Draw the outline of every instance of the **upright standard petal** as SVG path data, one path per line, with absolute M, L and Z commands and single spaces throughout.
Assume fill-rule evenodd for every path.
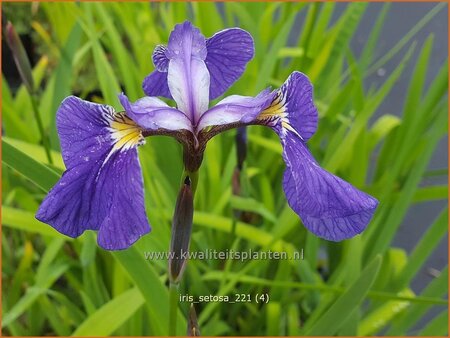
M 306 228 L 318 236 L 331 241 L 339 241 L 350 238 L 360 233 L 365 229 L 373 215 L 378 204 L 377 200 L 371 196 L 355 188 L 351 184 L 328 172 L 319 166 L 297 134 L 290 131 L 282 132 L 279 127 L 277 131 L 279 134 L 284 148 L 283 155 L 286 166 L 283 182 L 284 189 L 289 205 L 301 218 Z
M 317 128 L 318 118 L 317 110 L 313 102 L 313 88 L 308 78 L 303 74 L 299 72 L 293 72 L 279 90 L 278 89 L 272 103 L 256 118 L 269 126 L 274 126 L 281 123 L 282 129 L 285 133 L 288 130 L 296 134 L 302 139 L 306 141 L 314 134 Z
M 210 77 L 204 61 L 206 57 L 206 43 L 204 37 L 197 28 L 193 27 L 189 21 L 175 26 L 170 36 L 167 50 L 165 54 L 169 58 L 168 75 L 168 85 L 172 96 L 178 105 L 178 109 L 184 112 L 190 117 L 192 124 L 196 124 L 202 114 L 207 110 L 209 102 L 209 95 Z
M 169 89 L 168 82 L 168 72 L 162 72 L 155 70 L 146 77 L 145 78 L 142 84 L 142 87 L 145 94 L 152 97 L 159 96 L 167 98 L 172 99 L 172 96 Z
M 189 118 L 182 112 L 174 108 L 170 107 L 164 102 L 157 98 L 153 97 L 145 97 L 138 100 L 134 103 L 131 103 L 125 94 L 119 94 L 119 99 L 127 114 L 130 118 L 138 124 L 141 128 L 153 130 L 163 129 L 164 130 L 175 131 L 184 129 L 192 131 L 192 125 Z
M 167 47 L 163 45 L 157 45 L 154 50 L 152 57 L 152 58 L 154 65 L 158 71 L 163 72 L 167 72 L 169 63 L 169 59 L 168 59 L 166 54 L 167 50 Z
M 60 232 L 71 237 L 77 237 L 87 230 L 99 230 L 98 241 L 100 246 L 109 250 L 125 249 L 150 230 L 144 207 L 143 180 L 136 147 L 144 141 L 139 127 L 124 114 L 115 112 L 112 107 L 88 102 L 72 96 L 64 100 L 57 112 L 57 127 L 60 139 L 63 158 L 67 168 L 60 180 L 51 190 L 40 206 L 36 215 L 37 219 L 50 225 Z
M 220 101 L 213 107 L 203 114 L 198 123 L 197 130 L 199 131 L 210 126 L 217 126 L 237 123 L 248 124 L 254 122 L 264 109 L 269 106 L 274 99 L 275 95 L 275 92 L 271 92 L 268 88 L 258 94 L 256 97 L 233 95 L 226 98 Z
M 197 40 L 197 42 L 202 52 L 200 58 L 205 61 L 206 66 L 210 76 L 209 99 L 212 100 L 223 94 L 243 73 L 247 63 L 254 57 L 254 44 L 253 39 L 249 33 L 239 28 L 229 28 L 216 33 L 205 41 L 206 53 L 206 59 L 203 54 L 203 37 Z M 154 51 L 152 57 L 156 70 L 146 77 L 143 82 L 143 89 L 147 96 L 161 96 L 172 99 L 172 96 L 167 85 L 167 74 L 169 62 L 168 49 L 165 45 L 158 45 Z M 175 43 L 180 44 L 180 39 Z M 196 29 L 191 26 L 189 29 Z M 188 22 L 183 24 L 187 26 Z
M 206 41 L 207 54 L 205 62 L 210 74 L 210 85 L 209 98 L 212 100 L 223 94 L 243 73 L 247 64 L 254 57 L 254 44 L 252 36 L 246 31 L 239 28 L 230 28 L 218 32 Z
M 168 85 L 167 75 L 169 60 L 166 55 L 167 48 L 163 45 L 158 45 L 155 49 L 152 56 L 153 62 L 156 69 L 144 79 L 142 86 L 144 91 L 146 95 L 151 96 L 159 96 L 164 97 L 172 99 L 172 97 Z

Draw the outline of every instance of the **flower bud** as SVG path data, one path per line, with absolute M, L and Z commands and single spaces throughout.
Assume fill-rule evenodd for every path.
M 194 307 L 192 303 L 191 305 L 188 318 L 187 336 L 200 336 L 200 332 L 198 323 L 197 318 L 196 312 Z
M 178 283 L 181 278 L 185 268 L 187 260 L 193 220 L 193 196 L 191 188 L 191 181 L 189 176 L 187 175 L 179 192 L 175 208 L 172 224 L 172 229 L 170 249 L 169 260 L 169 277 L 171 283 Z
M 33 79 L 32 72 L 29 60 L 24 47 L 12 23 L 8 21 L 5 31 L 6 31 L 6 40 L 12 52 L 13 57 L 22 81 L 26 87 L 29 93 L 33 93 L 34 89 L 34 84 Z

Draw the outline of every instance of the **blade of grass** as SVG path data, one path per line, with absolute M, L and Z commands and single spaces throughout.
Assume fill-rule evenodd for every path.
M 421 336 L 447 336 L 448 334 L 448 311 L 442 311 L 441 313 L 432 320 L 420 331 L 418 335 Z
M 124 292 L 120 295 L 111 300 L 100 308 L 94 313 L 89 316 L 72 334 L 72 336 L 109 336 L 113 335 L 115 331 L 134 315 L 137 310 L 144 304 L 144 299 L 138 288 L 135 287 Z
M 381 259 L 378 255 L 361 273 L 360 277 L 350 286 L 347 291 L 338 298 L 333 304 L 313 325 L 310 329 L 304 332 L 304 335 L 312 336 L 315 335 L 334 335 L 339 329 L 345 320 L 351 313 L 351 311 L 359 306 L 367 294 L 377 275 L 381 263 Z
M 6 206 L 2 205 L 2 225 L 9 228 L 39 234 L 46 236 L 59 238 L 63 237 L 68 240 L 71 240 L 71 238 L 66 237 L 61 234 L 55 230 L 51 227 L 42 223 L 35 219 L 34 214 L 30 212 L 19 209 Z
M 404 287 L 409 284 L 411 280 L 415 277 L 425 262 L 434 251 L 434 250 L 447 233 L 448 229 L 448 208 L 443 211 L 440 214 L 433 223 L 427 230 L 413 250 L 407 264 L 399 275 L 398 279 L 394 283 L 395 287 L 399 289 Z
M 391 328 L 385 333 L 388 335 L 396 335 L 394 336 L 405 335 L 408 331 L 408 330 L 416 324 L 424 314 L 428 312 L 432 306 L 428 304 L 413 304 L 400 319 L 392 323 Z M 442 270 L 439 276 L 430 282 L 426 288 L 422 291 L 420 295 L 424 297 L 442 297 L 448 293 L 448 266 Z
M 52 149 L 59 149 L 59 140 L 56 129 L 56 120 L 55 115 L 59 106 L 65 97 L 71 94 L 71 86 L 73 75 L 73 60 L 81 40 L 82 31 L 79 24 L 75 23 L 67 39 L 65 46 L 60 50 L 59 57 L 59 61 L 56 69 L 54 73 L 55 78 L 53 94 L 49 113 L 50 117 L 50 141 Z
M 422 28 L 434 18 L 434 16 L 446 7 L 446 3 L 439 3 L 432 9 L 420 20 L 416 23 L 414 25 L 408 33 L 404 35 L 400 41 L 390 50 L 381 58 L 369 68 L 366 74 L 369 75 L 377 70 L 385 64 L 403 48 Z
M 126 250 L 113 252 L 113 255 L 128 273 L 142 294 L 146 302 L 147 308 L 149 312 L 153 330 L 153 334 L 158 335 L 166 335 L 168 326 L 169 302 L 169 297 L 168 290 L 160 280 L 158 275 L 152 266 L 145 261 L 143 255 L 139 253 L 134 246 Z M 186 324 L 186 320 L 179 310 L 178 312 L 178 334 L 183 334 Z
M 35 160 L 11 145 L 3 139 L 2 142 L 2 162 L 14 169 L 27 178 L 41 189 L 46 192 L 56 183 L 60 176 L 56 172 Z

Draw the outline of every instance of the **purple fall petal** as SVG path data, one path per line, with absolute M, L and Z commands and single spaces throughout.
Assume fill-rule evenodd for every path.
M 197 126 L 197 130 L 201 130 L 207 127 L 215 125 L 224 125 L 238 122 L 246 124 L 254 121 L 257 116 L 261 113 L 261 111 L 267 107 L 273 99 L 275 93 L 270 91 L 268 88 L 258 94 L 256 97 L 243 96 L 235 95 L 229 96 L 219 102 L 213 107 L 203 114 Z
M 321 168 L 314 159 L 301 139 L 296 135 L 289 131 L 283 135 L 278 131 L 284 148 L 283 155 L 286 166 L 283 182 L 284 189 L 289 205 L 301 218 L 306 228 L 318 236 L 331 241 L 339 241 L 350 238 L 360 233 L 365 229 L 373 215 L 378 204 L 377 200 L 371 196 L 357 189 L 347 182 Z
M 136 147 L 125 152 L 115 152 L 108 162 L 108 167 L 102 175 L 103 181 L 99 177 L 97 185 L 101 187 L 97 192 L 97 199 L 104 199 L 110 196 L 110 200 L 104 203 L 108 208 L 108 212 L 100 227 L 98 234 L 98 244 L 102 247 L 108 250 L 114 250 L 125 249 L 131 245 L 144 234 L 149 232 L 150 228 L 145 212 L 144 199 L 143 182 L 141 170 Z
M 318 114 L 313 102 L 313 87 L 306 75 L 296 71 L 292 73 L 282 86 L 280 90 L 285 101 L 285 110 L 290 126 L 298 132 L 305 142 L 314 134 L 317 129 L 318 119 Z
M 219 31 L 206 41 L 207 54 L 205 62 L 210 74 L 210 85 L 209 98 L 212 100 L 223 94 L 243 73 L 247 63 L 254 57 L 254 44 L 253 39 L 249 33 L 239 28 L 233 28 Z
M 169 107 L 165 102 L 155 97 L 145 97 L 137 100 L 135 103 L 131 103 L 125 94 L 119 94 L 119 99 L 127 114 L 131 118 L 141 127 L 145 129 L 157 130 L 158 129 L 164 129 L 173 131 L 185 129 L 191 131 L 192 129 L 191 123 L 188 117 L 182 112 L 174 108 Z
M 109 250 L 125 249 L 149 231 L 150 227 L 145 213 L 142 176 L 136 147 L 144 141 L 135 124 L 123 115 L 115 113 L 112 107 L 88 102 L 72 96 L 64 100 L 57 112 L 57 127 L 60 138 L 63 158 L 67 168 L 60 180 L 51 190 L 40 206 L 36 215 L 37 219 L 50 225 L 60 232 L 71 237 L 76 237 L 89 229 L 100 231 L 98 239 L 100 246 Z M 106 234 L 114 232 L 114 238 Z

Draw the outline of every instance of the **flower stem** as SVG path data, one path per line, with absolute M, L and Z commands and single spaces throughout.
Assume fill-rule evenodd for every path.
M 169 291 L 169 328 L 168 333 L 169 331 L 169 336 L 176 336 L 177 321 L 178 299 L 179 298 L 178 291 L 178 283 L 176 283 L 170 282 Z
M 53 162 L 50 151 L 50 147 L 49 140 L 44 130 L 42 120 L 40 115 L 36 96 L 35 94 L 30 92 L 30 96 L 34 115 L 35 119 L 37 123 L 42 142 L 49 164 L 53 164 Z

